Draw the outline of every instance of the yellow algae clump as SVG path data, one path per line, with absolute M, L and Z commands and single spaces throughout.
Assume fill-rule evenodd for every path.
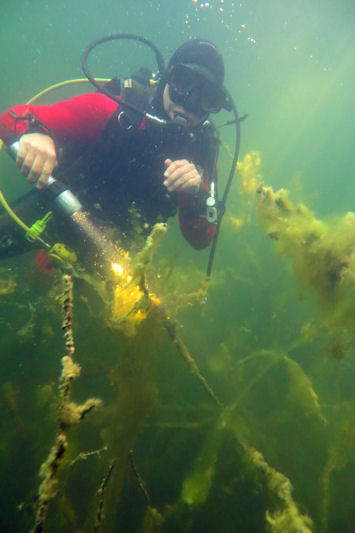
M 305 204 L 292 202 L 289 193 L 286 189 L 275 190 L 263 184 L 263 177 L 260 172 L 261 158 L 259 152 L 254 151 L 245 155 L 237 166 L 240 179 L 240 193 L 245 195 L 248 202 L 242 219 L 230 217 L 233 228 L 240 229 L 243 220 L 250 221 L 251 203 L 256 193 L 258 193 L 257 215 L 259 223 L 274 241 L 276 250 L 291 261 L 292 267 L 299 284 L 314 293 L 318 301 L 323 324 L 331 334 L 336 334 L 328 350 L 338 358 L 343 358 L 344 352 L 355 346 L 353 334 L 355 327 L 355 213 L 349 212 L 341 217 L 334 217 L 329 221 L 319 220 Z M 338 338 L 339 333 L 342 338 Z
M 114 291 L 113 309 L 112 310 L 114 319 L 126 323 L 124 328 L 127 334 L 133 335 L 135 331 L 135 327 L 146 317 L 146 313 L 139 308 L 139 303 L 142 299 L 144 295 L 143 291 L 134 283 L 131 283 L 127 286 L 117 285 Z
M 100 399 L 92 398 L 88 398 L 84 403 L 79 405 L 73 402 L 68 402 L 64 404 L 60 407 L 60 421 L 63 428 L 71 426 L 81 421 L 86 415 L 88 413 L 97 407 L 101 407 L 102 403 Z
M 237 163 L 237 170 L 241 179 L 241 191 L 248 194 L 252 194 L 256 192 L 258 187 L 262 183 L 263 177 L 259 171 L 261 163 L 261 159 L 259 151 L 253 151 L 246 154 L 242 160 Z
M 137 254 L 134 260 L 134 277 L 139 280 L 138 283 L 144 278 L 147 269 L 150 265 L 152 261 L 155 252 L 157 248 L 160 241 L 165 234 L 167 230 L 167 223 L 158 223 L 155 224 L 151 233 L 147 238 L 145 245 L 141 251 Z
M 135 334 L 137 326 L 146 318 L 149 311 L 153 305 L 158 305 L 160 302 L 158 298 L 150 292 L 146 293 L 136 284 L 131 276 L 126 274 L 122 274 L 122 280 L 115 286 L 112 309 L 112 317 L 114 322 L 120 325 L 127 335 L 132 336 Z M 121 282 L 125 279 L 130 279 L 126 284 Z
M 262 182 L 263 178 L 262 174 L 260 172 L 261 158 L 258 151 L 254 151 L 247 153 L 237 164 L 238 182 L 239 214 L 238 218 L 228 213 L 228 220 L 231 224 L 233 230 L 239 231 L 244 225 L 244 223 L 250 223 L 252 218 L 252 214 L 255 205 L 254 200 L 256 191 Z
M 127 287 L 122 287 L 119 285 L 116 286 L 114 293 L 113 312 L 116 318 L 122 318 L 128 316 L 132 311 L 135 306 L 140 300 L 144 294 L 142 290 L 135 284 L 131 284 Z M 138 312 L 136 313 L 138 316 Z
M 136 331 L 136 327 L 146 318 L 149 311 L 155 306 L 160 304 L 160 300 L 154 294 L 150 292 L 146 286 L 146 272 L 152 261 L 153 255 L 160 240 L 166 232 L 166 224 L 160 224 L 155 225 L 143 248 L 132 261 L 128 254 L 125 254 L 121 263 L 112 265 L 114 271 L 117 279 L 117 283 L 114 290 L 112 310 L 112 320 L 115 325 L 119 325 L 125 332 L 128 336 L 133 336 Z
M 279 253 L 291 260 L 294 272 L 299 282 L 313 291 L 321 305 L 321 311 L 327 328 L 341 332 L 355 331 L 355 300 L 354 296 L 355 282 L 355 217 L 354 213 L 348 213 L 343 217 L 332 220 L 331 225 L 317 219 L 310 209 L 302 204 L 295 205 L 290 201 L 287 190 L 281 189 L 275 193 L 272 188 L 261 185 L 258 190 L 260 197 L 257 210 L 260 223 L 265 229 L 270 237 L 274 239 L 276 248 Z
M 15 290 L 17 286 L 17 284 L 13 277 L 7 275 L 3 278 L 3 269 L 1 269 L 0 274 L 0 298 L 12 294 Z
M 65 381 L 69 380 L 70 381 L 79 377 L 81 372 L 81 368 L 78 364 L 73 361 L 71 357 L 66 355 L 62 357 L 62 377 Z
M 243 218 L 233 217 L 235 216 L 229 215 L 229 220 L 232 224 L 232 225 L 235 230 L 239 230 L 244 224 L 244 222 Z
M 266 518 L 267 530 L 271 533 L 313 533 L 313 522 L 309 516 L 301 514 L 296 503 L 293 499 L 292 494 L 292 486 L 288 478 L 273 468 L 269 466 L 260 452 L 252 448 L 246 449 L 246 457 L 251 461 L 254 466 L 262 475 L 262 479 L 265 485 L 263 489 L 268 492 L 271 497 L 273 508 L 266 511 Z

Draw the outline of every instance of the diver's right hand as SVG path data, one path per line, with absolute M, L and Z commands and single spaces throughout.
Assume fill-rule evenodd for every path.
M 52 173 L 54 169 L 58 164 L 56 154 L 55 144 L 52 138 L 45 134 L 39 133 L 30 133 L 22 136 L 19 140 L 19 146 L 16 161 L 21 170 L 22 174 L 28 178 L 29 182 L 36 183 L 36 187 L 40 189 L 46 185 L 48 178 Z

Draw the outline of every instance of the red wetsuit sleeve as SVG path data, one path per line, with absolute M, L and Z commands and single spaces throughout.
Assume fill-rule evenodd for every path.
M 207 220 L 205 213 L 202 214 L 198 212 L 208 193 L 208 185 L 206 182 L 204 185 L 205 192 L 197 196 L 193 196 L 186 193 L 178 193 L 179 221 L 180 229 L 184 237 L 194 249 L 201 250 L 209 246 L 216 232 L 216 226 L 209 223 Z
M 91 143 L 95 143 L 100 137 L 102 131 L 108 119 L 117 107 L 117 103 L 101 93 L 92 93 L 81 95 L 68 100 L 58 102 L 52 105 L 19 105 L 9 109 L 0 115 L 0 138 L 7 144 L 9 144 L 23 135 L 29 130 L 29 121 L 16 118 L 16 117 L 31 116 L 41 121 L 52 131 L 59 143 L 70 141 L 82 141 Z

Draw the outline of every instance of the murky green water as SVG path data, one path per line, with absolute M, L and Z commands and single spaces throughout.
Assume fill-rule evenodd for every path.
M 355 372 L 354 217 L 345 213 L 354 211 L 353 42 L 354 4 L 350 1 L 193 2 L 119 0 L 61 2 L 17 0 L 2 5 L 0 110 L 24 101 L 55 82 L 82 76 L 79 58 L 90 41 L 111 33 L 136 33 L 153 40 L 167 59 L 177 46 L 192 36 L 213 39 L 225 57 L 227 87 L 235 99 L 240 115 L 249 114 L 242 126 L 241 159 L 257 150 L 262 161 L 248 176 L 262 175 L 265 186 L 288 189 L 290 205 L 280 195 L 267 202 L 265 191 L 258 195 L 240 170 L 231 190 L 206 300 L 202 285 L 209 251 L 195 252 L 183 241 L 174 219 L 155 256 L 149 276 L 149 288 L 162 300 L 166 315 L 151 314 L 137 329 L 135 336 L 127 337 L 110 319 L 111 308 L 85 279 L 74 279 L 74 317 L 75 359 L 83 368 L 71 391 L 71 399 L 80 405 L 89 397 L 101 398 L 104 404 L 67 431 L 68 447 L 59 466 L 57 496 L 50 501 L 46 523 L 48 532 L 94 531 L 102 499 L 103 512 L 95 531 L 112 532 L 280 532 L 351 533 L 355 527 Z M 40 470 L 58 434 L 58 381 L 61 371 L 61 358 L 66 352 L 61 328 L 63 315 L 57 296 L 63 292 L 60 273 L 41 277 L 32 254 L 0 263 L 0 331 L 1 337 L 0 422 L 0 532 L 27 531 L 34 525 Z M 99 76 L 128 75 L 142 65 L 155 68 L 151 54 L 139 46 L 121 42 L 99 51 L 91 66 Z M 28 187 L 5 154 L 1 154 L 1 189 L 11 201 Z M 231 162 L 228 148 L 233 148 L 233 127 L 221 127 L 220 181 L 223 189 Z M 222 405 L 218 405 L 183 355 L 185 346 Z M 47 103 L 77 93 L 77 89 L 62 90 L 43 99 Z M 231 118 L 226 114 L 215 119 L 217 126 Z M 313 211 L 314 216 L 297 207 L 299 201 Z M 101 499 L 99 484 L 108 479 Z M 101 451 L 82 459 L 81 452 Z

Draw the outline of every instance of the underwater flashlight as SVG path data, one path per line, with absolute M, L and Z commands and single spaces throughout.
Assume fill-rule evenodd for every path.
M 59 181 L 53 177 L 49 175 L 47 182 L 46 191 L 48 191 L 54 202 L 57 207 L 69 217 L 73 217 L 78 211 L 82 209 L 82 205 L 76 197 L 67 187 L 63 182 Z M 19 147 L 19 142 L 17 141 L 6 148 L 9 154 L 15 161 L 16 159 Z
M 96 252 L 111 263 L 116 261 L 117 253 L 115 248 L 106 234 L 97 227 L 97 221 L 93 221 L 90 213 L 85 212 L 81 204 L 74 194 L 68 189 L 67 185 L 49 175 L 46 186 L 41 194 L 46 193 L 57 207 L 59 211 L 69 218 L 71 223 L 73 224 L 73 228 L 77 228 L 81 233 L 81 241 L 86 246 L 93 247 Z M 16 160 L 20 142 L 16 141 L 7 148 L 9 155 Z

